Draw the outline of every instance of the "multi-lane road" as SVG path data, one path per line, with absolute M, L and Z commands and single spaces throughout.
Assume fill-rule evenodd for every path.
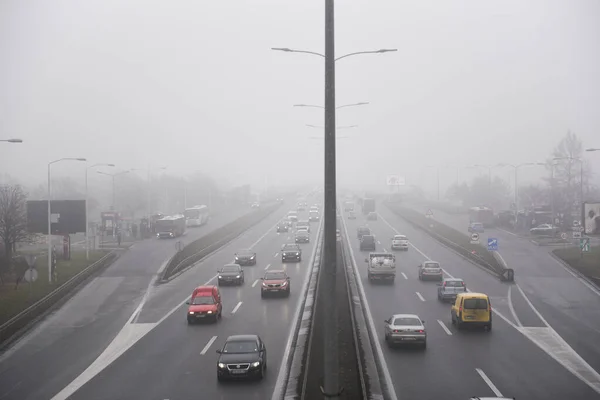
M 344 219 L 351 248 L 361 278 L 372 319 L 376 328 L 387 368 L 398 398 L 468 398 L 472 396 L 508 396 L 520 399 L 583 399 L 600 398 L 598 393 L 563 366 L 561 362 L 571 367 L 600 390 L 600 381 L 595 381 L 597 375 L 579 365 L 572 351 L 558 345 L 559 341 L 534 308 L 529 305 L 528 300 L 514 285 L 503 284 L 489 274 L 442 246 L 432 238 L 403 221 L 384 206 L 379 206 L 379 221 L 366 221 L 358 212 L 356 220 Z M 494 325 L 492 332 L 472 331 L 457 331 L 451 323 L 449 304 L 437 301 L 436 282 L 423 282 L 418 280 L 417 266 L 426 259 L 440 261 L 447 277 L 463 278 L 470 290 L 487 293 L 492 299 Z M 394 285 L 370 284 L 366 278 L 365 252 L 360 252 L 356 232 L 357 227 L 366 223 L 377 237 L 378 250 L 389 250 L 393 234 L 406 234 L 411 242 L 409 252 L 397 252 L 397 277 Z M 415 313 L 425 320 L 428 336 L 428 346 L 426 351 L 419 349 L 391 349 L 386 346 L 383 337 L 384 320 L 397 313 Z M 541 350 L 540 345 L 547 345 L 547 351 Z
M 191 293 L 191 286 L 206 282 L 215 274 L 216 268 L 226 260 L 230 260 L 233 249 L 250 246 L 286 211 L 282 208 L 237 239 L 210 259 L 167 284 L 155 287 L 151 284 L 161 266 L 176 252 L 176 240 L 147 240 L 137 243 L 129 249 L 112 265 L 99 276 L 94 278 L 72 298 L 0 357 L 0 399 L 50 399 L 73 381 L 101 355 L 126 324 L 142 300 L 147 302 L 139 316 L 138 321 L 153 313 L 159 316 L 172 307 L 168 301 L 170 295 L 180 300 Z M 187 328 L 182 312 L 177 312 L 159 326 L 140 346 L 153 338 L 169 337 L 174 341 L 164 349 L 176 353 L 184 349 L 194 356 L 199 355 L 198 346 L 203 327 Z M 150 383 L 163 384 L 160 374 L 181 372 L 182 377 L 191 371 L 182 371 L 179 365 L 150 361 L 145 349 L 144 354 L 137 354 L 135 362 L 125 367 L 133 374 L 142 369 L 154 377 L 144 377 L 144 384 L 137 390 L 156 388 Z M 233 212 L 221 213 L 213 218 L 203 227 L 189 229 L 181 241 L 188 243 L 232 221 L 251 210 L 242 209 Z M 258 269 L 263 270 L 267 264 L 279 265 L 276 254 L 276 244 L 285 240 L 272 231 L 257 246 L 261 263 L 255 270 L 249 271 L 248 278 L 258 276 Z M 102 389 L 95 393 L 86 392 L 85 398 L 111 399 L 156 398 L 152 396 L 137 396 L 134 391 L 112 396 L 121 391 L 119 380 L 109 381 L 101 377 L 92 382 L 91 386 L 100 379 Z M 226 288 L 225 295 L 227 316 L 219 327 L 205 327 L 210 330 L 227 326 L 234 300 L 229 295 L 238 292 Z M 208 379 L 209 371 L 204 367 L 194 367 L 192 376 L 205 375 Z M 245 317 L 249 307 L 243 304 L 236 315 Z M 268 254 L 262 252 L 266 242 L 270 244 Z M 253 282 L 247 282 L 243 290 L 250 290 Z M 155 351 L 164 346 L 151 344 Z M 214 371 L 210 368 L 210 377 L 214 379 Z M 114 390 L 109 396 L 104 390 Z M 260 315 L 256 320 L 265 322 Z M 167 329 L 170 333 L 166 335 L 162 329 Z M 293 301 L 293 297 L 283 303 Z M 255 326 L 257 321 L 249 321 Z M 295 271 L 295 264 L 290 270 Z M 110 367 L 105 373 L 110 374 Z

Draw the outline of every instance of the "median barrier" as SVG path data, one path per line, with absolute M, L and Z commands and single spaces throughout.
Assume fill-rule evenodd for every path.
M 428 218 L 413 210 L 396 204 L 388 204 L 385 205 L 393 212 L 414 226 L 424 231 L 445 246 L 470 261 L 482 267 L 488 272 L 500 279 L 506 281 L 514 279 L 514 271 L 508 271 L 504 263 L 498 260 L 499 254 L 493 251 L 488 251 L 487 248 L 479 244 L 472 244 L 468 236 L 436 220 Z
M 0 345 L 4 347 L 26 331 L 37 320 L 59 304 L 63 300 L 79 285 L 84 282 L 91 276 L 99 272 L 109 266 L 118 258 L 118 254 L 114 251 L 107 254 L 99 260 L 90 265 L 66 282 L 44 297 L 0 326 Z
M 167 282 L 180 273 L 240 235 L 245 231 L 264 219 L 280 207 L 280 204 L 269 204 L 262 206 L 254 212 L 245 215 L 215 230 L 187 245 L 180 251 L 177 252 L 168 262 L 162 274 L 160 282 Z

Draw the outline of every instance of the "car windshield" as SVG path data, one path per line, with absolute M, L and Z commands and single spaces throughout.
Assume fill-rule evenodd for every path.
M 405 236 L 395 236 L 395 238 L 393 239 L 398 240 L 407 240 L 407 237 Z
M 446 287 L 461 287 L 465 284 L 461 281 L 446 281 L 445 284 Z
M 291 244 L 286 244 L 283 249 L 285 251 L 298 251 L 299 247 L 295 245 Z
M 463 307 L 466 309 L 474 309 L 479 310 L 484 309 L 484 310 L 488 308 L 488 303 L 486 299 L 474 298 L 472 299 L 466 299 L 465 298 Z
M 269 272 L 264 275 L 264 279 L 267 280 L 282 280 L 286 278 L 286 276 L 284 272 Z
M 363 241 L 366 242 L 372 242 L 374 241 L 374 237 L 369 235 L 365 235 L 364 237 L 363 235 Z
M 229 353 L 227 354 L 236 353 L 253 353 L 258 352 L 258 344 L 254 341 L 232 341 L 226 343 L 222 351 L 224 353 Z
M 239 268 L 237 266 L 233 265 L 229 266 L 226 266 L 222 267 L 222 272 L 239 272 Z
M 252 251 L 248 250 L 241 250 L 236 254 L 239 256 L 250 256 L 254 254 Z
M 212 296 L 198 296 L 194 298 L 193 297 L 192 304 L 195 305 L 210 305 L 215 304 Z
M 420 326 L 422 322 L 418 319 L 413 317 L 398 317 L 394 319 L 393 324 L 393 325 L 398 326 Z
M 433 268 L 435 269 L 440 268 L 440 265 L 437 263 L 427 263 L 423 266 L 425 266 L 425 268 Z

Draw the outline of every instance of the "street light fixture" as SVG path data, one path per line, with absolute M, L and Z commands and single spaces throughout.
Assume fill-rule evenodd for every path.
M 371 104 L 368 102 L 358 102 L 360 103 L 356 103 L 348 104 L 336 107 L 336 111 L 338 109 L 349 107 L 360 106 Z M 292 106 L 297 107 L 302 107 L 317 108 L 326 109 L 324 108 L 326 107 L 317 105 L 301 104 L 295 104 Z
M 89 231 L 88 222 L 88 173 L 89 169 L 96 167 L 104 166 L 111 167 L 115 167 L 115 165 L 111 163 L 98 163 L 90 166 L 86 167 L 85 174 L 85 225 L 86 229 L 85 233 L 86 251 L 86 260 L 89 260 L 89 240 L 88 233 Z
M 584 151 L 588 152 L 591 152 L 600 151 L 600 148 L 589 148 Z
M 52 220 L 51 207 L 51 165 L 63 161 L 76 161 L 87 162 L 86 158 L 62 158 L 49 162 L 47 168 L 48 180 L 47 185 L 47 195 L 48 199 L 47 204 L 47 222 L 48 234 L 47 238 L 48 244 L 47 260 L 48 270 L 48 275 L 49 283 L 52 283 L 52 237 L 51 224 Z
M 333 61 L 338 61 L 345 58 L 357 55 L 366 54 L 380 54 L 390 52 L 395 52 L 399 49 L 380 49 L 378 50 L 366 51 L 362 51 L 349 53 L 334 59 Z M 294 53 L 299 53 L 315 55 L 323 58 L 327 58 L 324 54 L 316 52 L 296 49 L 286 48 L 271 48 L 272 50 L 277 51 L 287 52 Z
M 16 138 L 13 138 L 9 139 L 0 139 L 0 142 L 17 143 L 23 143 L 23 140 L 21 139 Z

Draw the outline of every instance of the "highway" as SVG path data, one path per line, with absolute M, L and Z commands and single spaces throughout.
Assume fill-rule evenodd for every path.
M 444 247 L 423 232 L 414 228 L 380 204 L 378 208 L 379 220 L 367 222 L 358 211 L 356 220 L 348 220 L 343 213 L 349 241 L 360 274 L 368 305 L 389 372 L 398 398 L 411 399 L 425 399 L 442 398 L 465 399 L 471 396 L 507 396 L 519 399 L 585 399 L 600 398 L 600 379 L 575 361 L 573 354 L 544 338 L 551 333 L 514 285 L 503 284 L 489 274 Z M 494 311 L 492 331 L 457 331 L 451 323 L 450 305 L 437 301 L 436 282 L 422 282 L 418 280 L 417 266 L 427 259 L 439 261 L 448 277 L 463 278 L 470 290 L 487 293 L 491 298 Z M 370 284 L 366 278 L 366 264 L 364 260 L 368 253 L 360 251 L 356 232 L 357 226 L 367 224 L 376 236 L 379 250 L 389 250 L 393 234 L 406 234 L 411 244 L 408 252 L 397 252 L 397 276 L 395 284 Z M 388 348 L 384 340 L 384 320 L 397 313 L 416 313 L 425 321 L 428 337 L 427 350 L 404 348 Z M 578 378 L 552 357 L 552 355 L 564 363 L 571 362 L 574 370 L 596 386 L 595 390 Z M 542 350 L 539 345 L 548 345 L 548 352 Z M 540 341 L 537 345 L 531 338 Z
M 597 371 L 600 371 L 600 343 L 598 339 L 600 332 L 600 293 L 570 271 L 549 254 L 555 247 L 549 246 L 539 246 L 531 243 L 527 237 L 520 237 L 511 232 L 501 229 L 487 229 L 481 235 L 481 243 L 486 244 L 489 237 L 498 239 L 500 253 L 510 268 L 515 270 L 516 287 L 518 291 L 522 290 L 544 319 L 543 326 L 551 327 L 582 357 Z M 434 209 L 434 219 L 463 232 L 467 235 L 468 216 L 448 214 Z M 420 212 L 426 211 L 421 207 Z
M 150 239 L 138 242 L 123 253 L 116 262 L 88 283 L 61 307 L 0 356 L 0 399 L 5 400 L 49 399 L 73 380 L 91 364 L 111 342 L 126 322 L 144 295 L 160 267 L 176 252 L 175 242 L 180 240 L 187 244 L 251 211 L 250 209 L 241 209 L 234 212 L 223 212 L 213 217 L 206 226 L 189 229 L 186 235 L 175 240 L 162 240 Z
M 73 377 L 53 392 L 38 392 L 25 396 L 12 394 L 3 398 L 26 399 L 162 399 L 178 400 L 200 397 L 210 399 L 265 399 L 270 397 L 275 384 L 302 286 L 315 243 L 303 244 L 303 262 L 282 264 L 280 250 L 282 245 L 293 240 L 293 232 L 277 234 L 274 226 L 289 210 L 290 205 L 285 205 L 272 215 L 171 282 L 158 286 L 145 297 L 137 310 L 129 309 L 129 319 L 120 322 L 122 329 L 111 342 L 104 343 L 105 351 L 93 365 L 77 379 Z M 232 261 L 235 250 L 252 247 L 257 253 L 257 265 L 245 267 L 245 285 L 221 287 L 224 305 L 222 320 L 215 324 L 188 325 L 186 321 L 187 308 L 185 304 L 196 285 L 216 284 L 216 270 L 221 266 Z M 216 349 L 223 344 L 227 336 L 242 333 L 257 333 L 267 344 L 269 369 L 263 382 L 238 382 L 219 384 L 216 378 Z M 289 298 L 260 298 L 260 279 L 267 269 L 285 269 L 291 278 L 291 294 Z M 311 239 L 317 235 L 317 223 L 312 223 Z M 308 212 L 300 213 L 301 218 L 308 219 Z M 40 379 L 49 379 L 46 374 Z M 134 301 L 133 308 L 139 305 Z

